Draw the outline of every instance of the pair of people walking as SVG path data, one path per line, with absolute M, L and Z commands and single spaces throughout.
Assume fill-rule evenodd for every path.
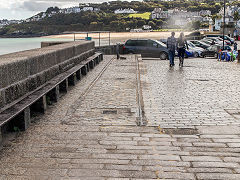
M 175 52 L 177 48 L 179 59 L 179 66 L 182 67 L 183 67 L 184 58 L 186 47 L 188 50 L 188 45 L 186 41 L 183 33 L 181 33 L 179 38 L 177 40 L 175 37 L 175 32 L 172 32 L 171 38 L 170 36 L 167 40 L 167 47 L 169 51 L 169 57 L 170 63 L 170 67 L 173 67 L 175 65 L 174 62 Z

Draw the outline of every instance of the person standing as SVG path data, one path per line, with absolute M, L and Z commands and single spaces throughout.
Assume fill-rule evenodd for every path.
M 174 64 L 175 51 L 176 47 L 176 43 L 175 32 L 172 32 L 171 37 L 170 36 L 167 40 L 167 48 L 169 52 L 170 67 L 172 67 L 176 64 Z
M 237 51 L 238 47 L 236 46 L 238 46 L 236 41 L 235 43 L 234 41 L 234 51 Z
M 184 58 L 185 54 L 186 48 L 188 49 L 188 45 L 186 40 L 185 39 L 183 32 L 180 34 L 180 36 L 177 42 L 178 53 L 179 59 L 179 66 L 182 67 L 183 67 Z

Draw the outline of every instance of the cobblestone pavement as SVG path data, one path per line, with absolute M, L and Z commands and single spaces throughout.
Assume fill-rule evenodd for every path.
M 240 83 L 239 79 L 240 75 L 240 66 L 235 63 L 218 62 L 214 59 L 190 59 L 185 61 L 185 67 L 179 69 L 178 65 L 174 68 L 168 68 L 168 62 L 156 61 L 147 61 L 143 66 L 144 75 L 142 76 L 143 82 L 147 82 L 143 89 L 145 111 L 149 126 L 160 126 L 163 128 L 193 128 L 196 126 L 221 125 L 239 125 L 240 123 L 239 117 L 240 109 L 240 95 L 238 92 L 238 87 L 240 87 Z
M 113 56 L 105 56 L 104 61 L 91 72 L 57 103 L 49 109 L 45 115 L 37 119 L 27 131 L 22 133 L 14 140 L 8 142 L 0 153 L 0 180 L 10 179 L 39 180 L 49 179 L 60 180 L 96 179 L 111 180 L 117 179 L 121 180 L 138 179 L 180 179 L 184 180 L 191 179 L 197 180 L 216 179 L 240 179 L 240 128 L 238 124 L 238 95 L 237 90 L 239 65 L 232 63 L 223 63 L 208 59 L 191 59 L 186 62 L 186 66 L 180 71 L 177 67 L 170 71 L 166 61 L 139 61 L 142 92 L 138 88 L 138 68 L 135 56 L 128 56 L 126 60 L 112 60 Z M 137 122 L 141 119 L 139 111 L 143 107 L 143 119 L 147 122 L 146 126 L 136 126 Z M 220 119 L 222 124 L 214 123 Z M 196 124 L 198 119 L 202 123 Z M 224 111 L 225 107 L 229 111 Z

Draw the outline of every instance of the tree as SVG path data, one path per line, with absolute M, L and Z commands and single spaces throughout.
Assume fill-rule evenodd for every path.
M 237 21 L 240 19 L 240 15 L 238 11 L 237 10 L 234 14 L 234 20 Z
M 162 30 L 163 23 L 164 21 L 160 19 L 156 21 L 156 26 L 157 24 L 158 28 L 161 28 Z
M 57 12 L 59 12 L 60 9 L 57 7 L 50 7 L 46 10 L 46 14 L 47 12 L 48 14 L 54 11 Z
M 199 21 L 196 21 L 192 22 L 192 28 L 196 30 L 199 30 L 201 25 L 201 22 Z
M 148 24 L 150 26 L 154 29 L 156 29 L 156 25 L 153 21 L 149 21 Z
M 140 28 L 147 23 L 146 22 L 146 21 L 142 19 L 141 19 L 137 21 L 137 26 Z

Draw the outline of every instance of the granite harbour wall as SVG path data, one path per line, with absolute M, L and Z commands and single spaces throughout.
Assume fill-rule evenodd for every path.
M 94 42 L 86 41 L 75 41 L 77 42 L 57 43 L 46 43 L 42 48 L 19 52 L 0 56 L 0 109 L 2 109 L 8 105 L 12 103 L 17 101 L 26 95 L 40 87 L 56 76 L 70 69 L 84 60 L 91 56 L 95 53 L 95 47 Z

